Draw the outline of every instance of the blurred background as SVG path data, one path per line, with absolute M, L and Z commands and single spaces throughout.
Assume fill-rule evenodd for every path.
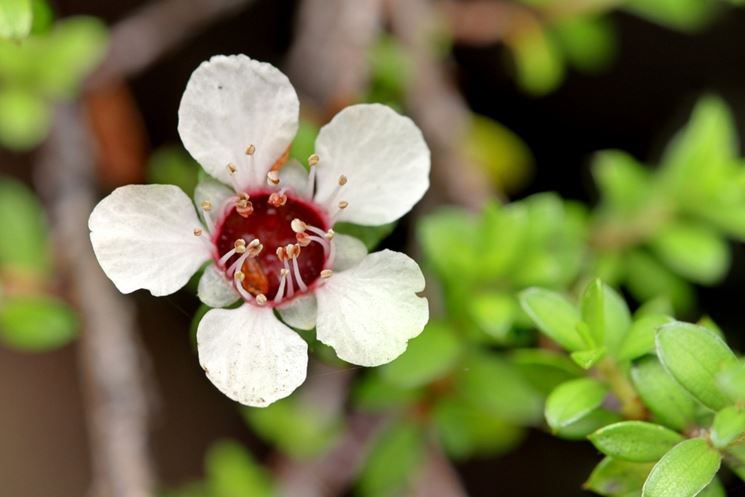
M 600 197 L 591 166 L 597 150 L 619 149 L 648 164 L 657 164 L 667 143 L 686 122 L 700 97 L 717 94 L 731 110 L 739 130 L 745 127 L 745 12 L 732 2 L 695 0 L 438 1 L 264 0 L 187 0 L 137 1 L 53 0 L 38 7 L 37 43 L 2 41 L 0 52 L 0 213 L 33 225 L 36 218 L 8 200 L 33 190 L 47 209 L 57 209 L 35 240 L 27 241 L 10 220 L 0 230 L 3 245 L 21 246 L 30 261 L 24 270 L 3 267 L 4 295 L 31 294 L 43 300 L 18 311 L 42 317 L 50 338 L 12 338 L 0 350 L 0 495 L 11 497 L 77 497 L 86 494 L 97 469 L 89 448 L 96 445 L 90 404 L 101 400 L 94 380 L 86 379 L 91 345 L 76 339 L 87 297 L 70 279 L 70 273 L 84 270 L 62 249 L 33 247 L 37 240 L 86 234 L 66 227 L 64 213 L 80 212 L 59 197 L 85 176 L 96 199 L 122 183 L 171 182 L 193 189 L 197 169 L 181 148 L 176 128 L 178 103 L 191 71 L 212 55 L 242 53 L 285 69 L 301 95 L 303 122 L 297 155 L 307 158 L 316 129 L 345 105 L 362 100 L 387 102 L 410 114 L 422 128 L 433 152 L 433 188 L 422 206 L 384 236 L 381 246 L 423 256 L 416 235 L 422 216 L 448 204 L 475 211 L 490 199 L 516 201 L 549 190 L 568 200 L 594 206 Z M 180 495 L 209 495 L 176 491 L 211 476 L 209 458 L 227 457 L 233 445 L 214 445 L 219 440 L 232 439 L 277 476 L 289 470 L 266 421 L 256 421 L 213 388 L 197 363 L 189 332 L 200 303 L 189 289 L 159 300 L 142 291 L 125 299 L 129 314 L 104 317 L 120 325 L 131 319 L 140 360 L 134 374 L 147 385 L 141 400 L 148 410 L 150 453 L 160 489 Z M 454 459 L 453 476 L 470 496 L 591 496 L 580 487 L 600 457 L 590 444 L 554 438 L 541 429 L 529 429 L 506 448 Z M 682 306 L 681 316 L 697 320 L 704 312 L 726 332 L 734 349 L 745 350 L 743 302 L 745 298 L 745 252 L 741 244 L 729 240 L 730 271 L 710 281 L 692 280 L 684 293 L 698 305 Z M 327 367 L 315 375 L 347 382 L 360 372 L 350 367 Z M 729 495 L 745 495 L 743 483 L 728 482 Z M 93 156 L 81 158 L 77 151 L 81 142 L 89 145 Z M 647 298 L 625 290 L 633 303 Z M 86 136 L 80 143 L 74 117 Z

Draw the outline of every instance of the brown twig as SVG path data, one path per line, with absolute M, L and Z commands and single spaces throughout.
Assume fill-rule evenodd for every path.
M 54 225 L 55 253 L 60 259 L 73 293 L 76 297 L 84 326 L 79 342 L 79 361 L 88 405 L 89 429 L 93 469 L 91 495 L 97 497 L 147 497 L 153 495 L 154 478 L 151 469 L 147 437 L 148 405 L 144 387 L 145 360 L 139 347 L 134 320 L 134 310 L 128 300 L 118 293 L 102 272 L 91 249 L 87 220 L 95 202 L 94 168 L 91 145 L 80 107 L 72 104 L 57 109 L 55 121 L 35 172 L 38 188 L 45 199 Z
M 96 87 L 121 78 L 135 75 L 196 34 L 202 28 L 250 4 L 254 0 L 163 0 L 146 5 L 114 26 L 111 31 L 109 50 L 104 61 L 89 81 L 90 86 Z

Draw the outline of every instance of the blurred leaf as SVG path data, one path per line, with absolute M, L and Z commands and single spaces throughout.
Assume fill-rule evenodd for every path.
M 34 94 L 23 89 L 12 88 L 0 88 L 0 145 L 13 150 L 26 150 L 34 147 L 40 143 L 46 136 L 50 123 L 51 116 L 46 102 Z
M 42 34 L 48 32 L 52 27 L 54 19 L 54 13 L 47 0 L 31 0 L 32 12 L 32 20 L 31 33 L 34 35 Z
M 583 320 L 588 324 L 597 343 L 604 344 L 611 355 L 615 355 L 624 339 L 631 323 L 631 316 L 625 300 L 613 289 L 599 280 L 596 280 L 585 289 L 581 304 Z
M 0 4 L 0 38 L 19 39 L 28 36 L 31 30 L 32 22 L 32 6 L 30 0 L 3 0 Z
M 597 408 L 573 422 L 555 431 L 554 435 L 561 438 L 569 440 L 585 440 L 587 436 L 601 428 L 619 422 L 622 418 L 618 413 L 601 408 Z
M 354 237 L 358 239 L 364 243 L 368 250 L 373 250 L 387 237 L 391 234 L 397 225 L 397 222 L 394 222 L 378 226 L 363 226 L 345 222 L 339 222 L 334 225 L 334 231 Z
M 631 376 L 634 386 L 644 403 L 660 422 L 678 431 L 683 431 L 693 424 L 696 412 L 697 403 L 665 370 L 656 357 L 647 357 L 633 366 Z
M 572 352 L 570 355 L 573 360 L 582 368 L 586 370 L 592 367 L 606 355 L 606 347 L 601 347 L 582 351 Z
M 512 339 L 513 323 L 516 315 L 519 311 L 517 304 L 512 296 L 504 293 L 496 292 L 484 292 L 474 296 L 469 306 L 470 315 L 481 330 L 482 330 L 499 344 L 504 344 L 509 343 Z
M 657 334 L 657 355 L 665 368 L 677 382 L 702 403 L 713 410 L 718 410 L 732 403 L 718 387 L 716 381 L 716 376 L 722 369 L 735 361 L 735 355 L 716 333 L 702 327 L 685 323 L 677 322 L 661 327 Z
M 445 208 L 423 218 L 420 222 L 418 232 L 418 238 L 425 256 L 439 275 L 449 282 L 465 282 L 472 281 L 478 271 L 477 238 L 478 233 L 476 219 L 469 213 L 464 210 L 452 208 Z
M 319 408 L 302 401 L 298 398 L 292 397 L 277 402 L 265 408 L 243 408 L 244 417 L 254 430 L 262 437 L 278 447 L 282 452 L 298 458 L 309 458 L 319 455 L 327 449 L 338 433 L 339 421 Z
M 553 26 L 553 32 L 557 41 L 569 62 L 581 70 L 587 72 L 597 72 L 608 66 L 616 51 L 616 37 L 614 27 L 610 20 L 604 17 L 578 16 L 568 16 Z
M 151 156 L 148 162 L 147 169 L 147 179 L 148 183 L 162 184 L 172 184 L 178 186 L 191 198 L 194 194 L 194 190 L 198 182 L 200 166 L 183 148 L 175 146 L 158 148 Z
M 34 272 L 40 276 L 44 276 L 49 269 L 50 264 L 47 243 L 47 229 L 41 205 L 35 196 L 21 183 L 11 179 L 0 178 L 0 224 L 3 228 L 3 235 L 0 239 L 0 267 L 7 266 Z
M 710 19 L 714 12 L 715 3 L 707 0 L 627 0 L 624 4 L 625 9 L 649 20 L 663 25 L 667 27 L 681 30 L 690 31 L 702 28 Z
M 564 77 L 565 67 L 561 55 L 554 42 L 538 23 L 521 30 L 517 35 L 506 40 L 512 52 L 515 62 L 516 75 L 519 85 L 527 92 L 534 95 L 543 95 L 552 91 L 561 83 Z
M 731 398 L 740 402 L 745 402 L 745 363 L 740 362 L 738 363 L 734 363 L 724 368 L 717 376 L 717 383 L 724 392 Z
M 473 406 L 477 406 L 497 417 L 525 425 L 539 421 L 541 413 L 541 400 L 535 391 L 521 375 L 515 366 L 495 355 L 489 355 L 483 352 L 470 355 L 463 362 L 464 368 L 455 375 L 455 391 Z
M 492 455 L 504 452 L 513 448 L 523 439 L 525 432 L 524 428 L 500 419 L 490 413 L 471 406 L 466 405 L 457 399 L 447 398 L 436 405 L 433 415 L 433 420 L 441 442 L 448 455 L 457 459 L 461 459 L 478 455 Z
M 653 462 L 658 460 L 669 450 L 684 439 L 681 435 L 660 425 L 639 421 L 625 421 L 604 427 L 595 432 L 588 437 L 595 447 L 606 455 L 619 459 L 635 462 Z
M 557 387 L 548 397 L 546 401 L 545 415 L 548 425 L 555 431 L 565 427 L 579 420 L 599 407 L 602 403 L 608 391 L 605 385 L 591 378 L 582 378 L 569 381 Z
M 68 306 L 61 301 L 51 297 L 35 296 L 5 298 L 0 304 L 0 339 L 6 345 L 19 350 L 34 351 L 41 351 L 53 349 L 69 343 L 75 336 L 78 324 L 76 316 Z
M 466 133 L 464 146 L 466 155 L 472 163 L 479 165 L 488 175 L 499 191 L 513 192 L 524 185 L 531 171 L 533 163 L 533 157 L 527 145 L 513 132 L 501 124 L 487 117 L 472 113 L 469 126 Z
M 309 157 L 315 152 L 315 141 L 319 131 L 319 127 L 312 122 L 302 118 L 299 123 L 299 127 L 290 149 L 290 156 L 298 160 L 301 164 L 305 166 Z
M 657 331 L 662 325 L 670 323 L 675 320 L 667 316 L 659 314 L 649 314 L 642 316 L 634 321 L 624 341 L 618 354 L 618 359 L 622 361 L 632 360 L 647 354 L 652 354 L 655 350 L 655 339 Z
M 618 460 L 611 457 L 605 457 L 595 468 L 587 481 L 584 485 L 585 488 L 604 496 L 615 497 L 630 497 L 635 495 L 639 495 L 643 484 L 652 468 L 652 464 L 646 463 L 637 463 Z
M 714 478 L 696 497 L 726 497 L 726 492 L 723 486 L 718 478 L 714 476 Z
M 361 497 L 389 497 L 398 493 L 404 488 L 413 477 L 417 469 L 424 459 L 424 438 L 420 428 L 412 424 L 397 423 L 392 426 L 382 434 L 373 447 L 364 465 L 358 481 L 358 492 Z
M 706 440 L 698 438 L 683 441 L 670 450 L 653 468 L 643 487 L 643 497 L 694 497 L 710 483 L 716 474 L 721 464 L 721 458 L 718 452 L 709 446 Z
M 726 273 L 730 264 L 730 252 L 726 242 L 718 233 L 703 225 L 679 222 L 667 225 L 652 237 L 650 242 L 653 249 L 663 262 L 667 264 L 671 269 L 682 276 L 699 283 L 712 284 L 720 280 Z
M 412 64 L 401 44 L 395 37 L 383 34 L 379 36 L 373 45 L 370 53 L 371 91 L 368 100 L 377 102 L 396 103 L 403 100 L 410 76 Z
M 722 449 L 729 445 L 745 433 L 745 411 L 741 407 L 729 406 L 719 411 L 715 417 L 711 429 L 711 440 L 715 447 Z
M 518 368 L 528 382 L 543 395 L 547 395 L 560 384 L 583 375 L 582 371 L 564 355 L 544 349 L 518 349 L 512 351 L 511 360 Z
M 678 312 L 683 312 L 690 308 L 694 299 L 690 285 L 684 280 L 671 272 L 654 258 L 643 251 L 636 250 L 630 253 L 626 261 L 627 285 L 632 294 L 640 301 L 646 301 L 658 298 L 668 298 Z
M 603 201 L 615 210 L 626 213 L 637 211 L 649 201 L 652 191 L 650 174 L 648 170 L 634 158 L 626 152 L 618 150 L 604 150 L 595 155 L 592 166 L 593 175 L 598 185 Z
M 568 350 L 583 350 L 586 345 L 576 330 L 580 319 L 580 315 L 575 306 L 559 293 L 539 288 L 530 288 L 520 293 L 520 302 L 523 308 L 542 332 Z
M 490 247 L 490 249 L 479 254 L 478 278 L 483 281 L 489 281 L 498 278 L 508 278 L 517 263 L 516 261 L 523 255 L 525 238 L 528 221 L 525 209 L 515 208 L 516 204 L 504 207 L 492 201 L 487 203 L 483 208 L 477 229 L 477 235 L 475 239 L 476 247 Z
M 405 388 L 420 387 L 441 378 L 450 372 L 457 362 L 461 354 L 461 343 L 449 326 L 442 322 L 430 321 L 419 336 L 409 341 L 406 351 L 398 358 L 392 362 L 380 368 L 381 375 L 390 382 Z
M 269 476 L 261 465 L 255 462 L 249 453 L 237 442 L 223 440 L 212 445 L 207 453 L 206 460 L 207 483 L 210 497 L 234 497 L 238 495 L 256 497 L 274 497 L 276 494 Z
M 406 388 L 391 383 L 385 380 L 380 373 L 378 369 L 365 375 L 360 379 L 355 382 L 355 388 L 353 392 L 353 401 L 355 406 L 365 410 L 377 411 L 389 409 L 400 408 L 411 405 L 418 401 L 423 396 L 423 391 L 418 389 Z

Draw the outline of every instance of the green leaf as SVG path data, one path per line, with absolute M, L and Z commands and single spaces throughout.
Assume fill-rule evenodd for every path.
M 562 354 L 544 349 L 518 349 L 512 351 L 510 359 L 517 367 L 525 379 L 538 391 L 543 395 L 547 395 L 560 384 L 583 375 L 582 371 L 575 364 Z
M 406 50 L 395 37 L 384 34 L 378 37 L 371 49 L 369 60 L 372 83 L 371 97 L 375 97 L 373 101 L 393 103 L 402 101 L 405 96 L 407 86 L 413 66 Z
M 726 497 L 726 492 L 724 488 L 719 479 L 716 477 L 696 496 L 699 497 Z
M 626 152 L 618 150 L 604 150 L 595 155 L 592 166 L 593 175 L 600 189 L 603 202 L 614 210 L 624 213 L 634 212 L 645 206 L 649 200 L 652 192 L 650 174 L 649 170 Z
M 255 462 L 249 453 L 239 443 L 228 440 L 223 440 L 212 445 L 207 453 L 206 460 L 207 486 L 209 490 L 208 497 L 233 497 L 240 495 L 255 497 L 274 497 L 276 494 L 269 476 L 261 465 Z
M 31 30 L 32 22 L 32 6 L 30 0 L 3 0 L 0 4 L 0 38 L 19 39 L 28 36 Z
M 244 417 L 258 435 L 276 445 L 282 452 L 298 458 L 311 458 L 324 452 L 335 439 L 338 434 L 340 422 L 334 417 L 329 415 L 321 409 L 293 397 L 279 401 L 265 408 L 246 408 L 242 410 Z
M 683 441 L 670 450 L 653 468 L 643 487 L 643 497 L 694 497 L 710 483 L 716 474 L 721 464 L 721 457 L 717 451 L 709 446 L 706 440 L 698 438 Z
M 520 36 L 508 37 L 509 46 L 514 57 L 517 81 L 524 90 L 533 95 L 543 95 L 555 89 L 563 81 L 565 68 L 561 55 L 554 42 L 540 26 L 540 24 L 521 31 Z
M 636 359 L 647 354 L 651 354 L 655 352 L 655 339 L 657 331 L 661 326 L 675 321 L 668 316 L 657 314 L 648 314 L 641 317 L 636 320 L 631 327 L 628 334 L 625 339 L 618 354 L 618 359 L 623 361 Z
M 564 383 L 557 387 L 548 397 L 546 401 L 545 414 L 548 425 L 555 431 L 567 426 L 582 418 L 593 411 L 601 405 L 608 391 L 605 385 L 591 378 L 581 378 Z
M 441 378 L 450 372 L 460 357 L 462 349 L 461 343 L 449 326 L 442 322 L 430 321 L 420 335 L 409 342 L 406 351 L 394 361 L 380 368 L 381 375 L 390 382 L 405 388 L 419 387 Z
M 668 451 L 684 439 L 681 435 L 661 425 L 639 421 L 625 421 L 604 427 L 590 435 L 589 439 L 597 449 L 609 456 L 619 459 L 635 462 L 653 462 L 658 460 Z
M 512 296 L 501 292 L 485 292 L 474 296 L 469 306 L 470 314 L 477 326 L 482 330 L 498 344 L 503 344 L 508 343 L 512 340 L 513 323 L 517 314 L 520 312 L 519 307 Z
M 715 4 L 706 0 L 629 0 L 624 3 L 624 8 L 642 17 L 668 27 L 686 31 L 692 31 L 702 28 L 710 19 L 714 12 Z
M 723 370 L 717 377 L 717 383 L 724 392 L 731 398 L 739 402 L 745 402 L 745 363 L 739 362 L 741 363 L 734 363 Z
M 454 391 L 466 401 L 472 405 L 491 413 L 495 416 L 524 425 L 540 421 L 542 400 L 536 392 L 522 376 L 514 365 L 497 356 L 480 352 L 469 355 L 463 362 L 464 366 L 454 378 Z
M 592 367 L 606 355 L 606 350 L 604 346 L 599 348 L 582 351 L 573 352 L 570 354 L 572 359 L 581 367 L 586 370 Z
M 554 432 L 557 437 L 570 440 L 584 440 L 592 433 L 605 426 L 621 421 L 621 417 L 618 413 L 604 409 L 598 408 L 570 424 Z
M 0 145 L 12 150 L 21 151 L 30 149 L 38 145 L 46 136 L 50 124 L 51 116 L 48 106 L 40 97 L 25 89 L 17 88 L 1 88 L 0 93 Z
M 373 250 L 387 237 L 391 234 L 397 225 L 397 222 L 394 222 L 378 226 L 364 226 L 346 222 L 339 222 L 334 225 L 334 230 L 339 233 L 352 236 L 362 241 L 368 250 Z
M 427 262 L 431 264 L 441 277 L 449 282 L 464 284 L 473 280 L 478 272 L 477 238 L 478 234 L 477 222 L 473 215 L 465 210 L 453 208 L 443 208 L 425 217 L 420 222 L 418 228 L 418 238 Z
M 677 311 L 684 311 L 690 308 L 694 299 L 691 287 L 686 281 L 674 274 L 653 257 L 643 251 L 635 250 L 629 254 L 626 265 L 627 277 L 627 285 L 632 294 L 640 301 L 646 301 L 658 298 L 668 298 Z
M 715 416 L 711 429 L 711 440 L 715 447 L 722 449 L 729 445 L 740 437 L 745 433 L 745 410 L 739 407 L 729 406 L 719 411 Z
M 622 297 L 614 290 L 598 280 L 589 284 L 584 293 L 581 301 L 582 317 L 587 324 L 596 343 L 605 344 L 605 348 L 613 355 L 616 353 L 628 330 L 631 323 L 631 317 L 628 307 Z
M 0 303 L 0 340 L 6 345 L 19 350 L 32 351 L 41 351 L 53 349 L 67 344 L 75 337 L 78 324 L 76 316 L 68 306 L 56 298 L 41 296 L 8 297 Z
M 678 431 L 683 431 L 693 424 L 695 419 L 697 403 L 665 370 L 656 357 L 649 357 L 636 363 L 630 372 L 633 384 L 644 403 L 660 422 Z
M 667 225 L 653 236 L 650 242 L 652 248 L 659 258 L 674 271 L 684 277 L 696 282 L 706 284 L 713 284 L 720 280 L 726 273 L 729 267 L 731 258 L 729 248 L 726 242 L 720 234 L 706 226 L 698 224 L 678 222 Z
M 374 370 L 355 382 L 352 398 L 355 406 L 361 409 L 372 411 L 378 411 L 391 409 L 402 408 L 413 404 L 420 400 L 424 393 L 421 389 L 405 388 L 391 383 L 383 378 L 378 369 Z
M 553 26 L 553 32 L 560 46 L 568 60 L 579 69 L 586 72 L 596 72 L 606 67 L 615 54 L 616 48 L 616 38 L 612 22 L 604 17 L 578 16 L 568 16 Z
M 480 455 L 495 455 L 512 449 L 524 438 L 525 428 L 498 418 L 489 412 L 466 404 L 455 398 L 447 398 L 436 405 L 433 415 L 433 421 L 440 440 L 446 452 L 452 457 L 458 459 Z
M 182 148 L 173 146 L 169 147 L 162 147 L 156 150 L 151 156 L 148 162 L 147 169 L 147 179 L 148 183 L 164 184 L 172 184 L 178 186 L 191 198 L 197 185 L 200 168 L 199 164 Z
M 580 314 L 571 302 L 561 295 L 555 292 L 539 288 L 530 288 L 520 293 L 520 302 L 523 308 L 540 330 L 563 347 L 573 351 L 585 349 L 586 345 L 577 331 L 577 326 L 580 321 Z
M 384 432 L 375 444 L 365 463 L 358 481 L 358 492 L 361 497 L 389 497 L 403 489 L 412 478 L 424 458 L 424 438 L 420 428 L 412 424 L 399 423 L 394 425 Z
M 705 328 L 690 324 L 677 322 L 661 327 L 657 335 L 657 354 L 666 369 L 678 383 L 702 403 L 713 410 L 719 410 L 731 403 L 727 396 L 718 388 L 716 377 L 724 368 L 735 361 L 735 355 L 717 334 Z
M 619 460 L 606 456 L 595 468 L 583 487 L 601 495 L 612 497 L 628 497 L 640 494 L 642 486 L 652 468 L 652 464 L 646 463 L 637 463 Z
M 298 160 L 302 165 L 306 164 L 307 160 L 315 151 L 315 141 L 319 131 L 319 127 L 312 122 L 301 118 L 295 138 L 292 143 L 290 151 L 290 156 Z
M 3 235 L 0 239 L 0 267 L 21 269 L 42 276 L 49 270 L 50 264 L 47 243 L 47 228 L 42 207 L 34 195 L 22 184 L 14 180 L 0 178 L 0 224 L 3 228 Z

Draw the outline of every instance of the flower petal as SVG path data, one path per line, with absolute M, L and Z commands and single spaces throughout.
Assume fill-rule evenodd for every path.
M 209 216 L 212 227 L 218 221 L 221 215 L 222 206 L 230 197 L 236 195 L 233 190 L 217 180 L 208 177 L 201 180 L 197 185 L 194 192 L 194 201 L 201 218 L 206 220 L 204 216 Z M 210 202 L 212 206 L 210 211 L 204 211 L 202 204 L 205 200 Z
M 313 295 L 297 297 L 290 302 L 282 307 L 277 308 L 278 312 L 285 323 L 294 328 L 302 330 L 311 330 L 316 326 L 317 312 L 317 302 Z
M 271 308 L 261 308 L 245 304 L 236 309 L 215 309 L 208 312 L 198 324 L 197 343 L 200 362 L 209 379 L 219 390 L 232 399 L 245 405 L 263 407 L 289 395 L 305 380 L 308 359 L 306 342 L 299 336 L 275 317 Z
M 333 240 L 335 244 L 335 255 L 333 265 L 334 271 L 344 271 L 356 265 L 364 259 L 368 252 L 366 246 L 357 238 L 351 236 L 335 233 Z
M 205 270 L 199 281 L 198 288 L 198 298 L 205 304 L 214 308 L 226 307 L 234 303 L 240 298 L 233 286 L 227 279 L 222 271 L 219 270 L 214 264 L 210 264 Z
M 186 148 L 208 173 L 226 183 L 231 183 L 231 178 L 227 171 L 227 165 L 231 163 L 237 166 L 236 180 L 241 188 L 265 186 L 265 175 L 276 161 L 286 152 L 297 130 L 299 103 L 296 93 L 286 76 L 272 65 L 253 60 L 243 55 L 216 56 L 200 65 L 191 76 L 182 98 L 179 110 L 179 133 Z M 247 155 L 247 148 L 253 144 L 255 149 L 252 155 Z
M 400 115 L 388 107 L 380 104 L 361 104 L 345 108 L 320 130 L 316 143 L 316 150 L 321 160 L 318 164 L 316 201 L 325 205 L 330 212 L 337 212 L 339 200 L 349 201 L 348 207 L 341 212 L 336 219 L 364 225 L 379 225 L 391 222 L 406 214 L 421 198 L 429 187 L 430 153 L 420 131 L 411 119 Z M 346 176 L 348 180 L 337 196 L 335 192 L 341 175 Z
M 191 201 L 181 189 L 172 185 L 128 185 L 115 190 L 95 207 L 89 219 L 90 237 L 95 254 L 104 272 L 122 293 L 129 293 L 138 289 L 146 289 L 156 296 L 171 294 L 183 287 L 202 264 L 211 257 L 210 245 L 203 236 L 194 236 L 194 229 L 201 226 Z
M 280 183 L 281 187 L 287 187 L 299 197 L 306 197 L 306 190 L 308 182 L 308 170 L 295 159 L 291 159 L 284 165 L 280 171 Z
M 391 361 L 405 351 L 409 339 L 419 335 L 427 322 L 429 313 L 427 299 L 415 295 L 424 289 L 425 280 L 417 264 L 405 254 L 386 250 L 368 255 L 358 266 L 334 275 L 325 284 L 316 290 L 318 305 L 317 336 L 320 341 L 334 348 L 341 359 L 361 366 L 377 366 Z

